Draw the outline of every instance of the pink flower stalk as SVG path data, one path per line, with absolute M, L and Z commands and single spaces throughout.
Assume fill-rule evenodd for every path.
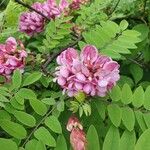
M 91 96 L 99 96 L 104 97 L 107 93 L 108 91 L 112 89 L 113 86 L 115 86 L 120 77 L 119 72 L 119 64 L 115 61 L 114 61 L 109 57 L 99 54 L 97 48 L 91 45 L 86 45 L 82 50 L 80 56 L 78 54 L 77 50 L 73 49 L 74 48 L 69 48 L 61 53 L 57 58 L 57 62 L 59 66 L 56 69 L 56 77 L 55 79 L 60 86 L 62 87 L 63 91 L 64 92 L 65 92 L 71 97 L 78 93 L 79 91 Z
M 30 36 L 32 36 L 43 31 L 45 21 L 43 17 L 35 12 L 26 12 L 22 14 L 21 14 L 20 18 L 19 29 L 20 31 L 25 33 Z
M 67 130 L 71 132 L 70 137 L 70 142 L 72 146 L 73 150 L 84 150 L 86 149 L 87 139 L 86 141 L 86 136 L 83 130 L 83 128 L 79 121 L 76 117 L 70 117 L 68 122 L 67 125 Z
M 46 21 L 44 17 L 37 13 L 32 11 L 33 12 L 25 12 L 21 14 L 20 18 L 19 29 L 20 31 L 25 33 L 30 36 L 32 36 L 43 31 L 45 23 L 45 21 Z M 57 5 L 55 0 L 47 0 L 47 2 L 41 3 L 37 2 L 32 5 L 33 8 L 42 13 L 48 18 L 51 19 L 55 19 L 55 18 L 60 16 L 63 12 L 69 5 L 69 3 L 65 0 L 61 0 L 59 5 Z
M 47 14 L 46 15 L 51 19 L 55 19 L 55 18 L 60 16 L 64 11 L 65 13 L 65 11 L 69 6 L 69 4 L 67 0 L 60 0 L 59 6 L 58 4 L 57 6 L 56 0 L 47 0 L 47 3 L 44 3 L 43 9 L 44 9 Z
M 43 3 L 37 2 L 32 5 L 32 7 L 36 10 L 40 12 L 48 18 L 51 19 L 55 19 L 56 17 L 60 17 L 60 16 L 63 12 L 66 16 L 69 12 L 69 7 L 71 12 L 72 9 L 73 10 L 79 9 L 80 8 L 82 4 L 86 4 L 89 0 L 74 0 L 69 4 L 70 3 L 66 0 L 60 0 L 60 3 L 58 4 L 57 5 L 56 0 L 47 0 L 47 1 Z M 33 11 L 29 12 L 26 12 L 22 13 L 20 17 L 19 28 L 20 31 L 27 34 L 27 35 L 32 36 L 43 31 L 46 20 L 44 17 L 37 13 Z
M 25 50 L 24 49 L 23 44 L 19 42 L 17 43 L 16 39 L 12 37 L 9 37 L 6 41 L 6 43 L 4 44 L 0 44 L 0 75 L 1 75 L 5 77 L 7 78 L 5 79 L 9 79 L 11 74 L 14 70 L 18 69 L 22 72 L 23 72 L 25 64 L 25 59 L 27 56 L 27 54 Z M 22 49 L 20 50 L 17 49 L 18 43 L 19 45 Z
M 71 4 L 69 6 L 70 8 L 75 10 L 80 9 L 81 5 L 83 5 L 87 3 L 88 2 L 90 1 L 88 0 L 73 0 Z
M 76 116 L 71 116 L 73 117 L 70 117 L 68 121 L 67 125 L 66 129 L 67 127 L 67 130 L 71 132 L 73 128 L 78 128 L 82 130 L 83 130 L 83 127 L 79 121 L 78 118 L 74 117 Z

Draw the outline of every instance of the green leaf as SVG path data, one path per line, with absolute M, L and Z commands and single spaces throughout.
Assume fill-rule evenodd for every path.
M 134 106 L 138 108 L 142 106 L 144 102 L 144 91 L 142 87 L 140 85 L 135 91 L 133 95 L 133 101 L 132 102 Z
M 47 127 L 48 126 L 52 131 L 56 133 L 60 133 L 61 135 L 62 131 L 61 125 L 58 119 L 54 116 L 49 116 L 49 117 L 45 119 L 45 123 Z
M 150 137 L 149 139 L 150 135 L 150 129 L 147 129 L 140 137 L 137 142 L 135 148 L 135 150 L 149 150 L 150 146 Z
M 19 90 L 18 93 L 19 96 L 25 99 L 35 99 L 36 97 L 36 96 L 33 90 L 25 88 L 23 88 Z
M 128 26 L 129 25 L 127 21 L 126 20 L 122 20 L 120 23 L 120 25 L 119 25 L 121 30 L 124 31 Z
M 0 102 L 9 102 L 9 100 L 4 96 L 0 94 Z
M 4 87 L 0 87 L 0 91 L 1 95 L 8 97 L 11 97 L 11 94 L 10 94 L 8 89 Z
M 114 86 L 110 93 L 110 96 L 113 101 L 119 101 L 121 98 L 121 90 L 119 86 L 117 85 L 115 86 Z
M 64 101 L 62 100 L 58 103 L 57 108 L 57 110 L 61 112 L 64 111 Z
M 87 103 L 84 103 L 82 106 L 84 112 L 86 116 L 90 116 L 91 114 L 91 105 Z
M 132 99 L 132 92 L 130 86 L 128 84 L 124 84 L 123 88 L 122 89 L 122 96 L 121 100 L 124 104 L 128 104 L 131 103 Z
M 122 119 L 123 123 L 128 130 L 131 131 L 134 129 L 135 119 L 134 113 L 132 109 L 128 107 L 124 107 L 123 109 L 122 107 Z
M 50 97 L 52 98 L 45 98 L 41 100 L 42 102 L 48 105 L 54 105 L 56 103 L 54 98 Z
M 57 139 L 57 141 L 56 148 L 53 150 L 67 150 L 67 146 L 66 141 L 63 135 L 59 135 Z
M 134 131 L 130 132 L 126 130 L 125 130 L 121 138 L 120 143 L 120 150 L 134 150 L 134 148 L 136 140 L 135 132 Z
M 11 120 L 11 117 L 8 112 L 4 110 L 0 110 L 0 121 L 2 119 Z
M 108 114 L 110 118 L 110 119 L 115 126 L 118 127 L 120 125 L 122 116 L 121 108 L 117 105 L 115 104 L 110 104 L 110 106 L 109 104 L 107 108 L 108 110 Z
M 131 88 L 134 86 L 134 82 L 133 81 L 130 77 L 122 75 L 120 77 L 120 81 L 119 79 L 118 84 L 121 88 L 122 86 L 123 88 L 124 84 L 128 84 Z
M 1 107 L 5 108 L 5 104 L 2 102 L 0 102 L 0 107 Z
M 15 123 L 9 120 L 2 119 L 1 121 L 0 119 L 0 124 L 1 128 L 7 132 L 9 134 L 14 137 L 18 139 L 24 139 L 26 137 L 27 133 L 24 127 L 21 125 L 17 123 Z
M 94 103 L 97 109 L 99 114 L 104 121 L 106 114 L 106 106 L 102 101 L 98 100 L 94 101 L 96 103 Z
M 150 128 L 150 113 L 147 113 L 143 114 L 143 117 L 148 128 Z
M 26 125 L 30 127 L 34 127 L 36 125 L 36 121 L 34 117 L 31 115 L 21 111 L 15 111 L 14 115 L 17 119 L 17 120 Z
M 145 94 L 144 107 L 145 109 L 150 110 L 150 86 L 148 86 L 145 92 Z
M 35 139 L 31 139 L 33 140 L 28 141 L 25 146 L 25 150 L 35 150 L 36 146 L 38 141 Z
M 130 67 L 130 71 L 134 79 L 136 84 L 142 79 L 143 75 L 143 69 L 139 67 L 139 66 L 135 64 L 131 64 Z
M 47 108 L 45 104 L 41 101 L 37 99 L 30 99 L 29 101 L 31 106 L 37 114 L 41 115 L 42 116 L 46 114 L 47 110 Z
M 22 105 L 24 105 L 24 98 L 20 96 L 19 92 L 18 91 L 15 95 L 15 98 L 18 103 Z
M 14 88 L 17 89 L 21 86 L 22 80 L 22 75 L 20 71 L 21 70 L 15 70 L 12 77 L 12 83 Z
M 100 146 L 98 134 L 94 126 L 92 125 L 91 125 L 88 130 L 87 135 L 87 140 L 88 146 L 87 144 L 88 150 L 100 150 Z
M 142 34 L 138 37 L 142 40 L 142 41 L 148 37 L 149 29 L 147 25 L 143 24 L 137 24 L 133 29 L 139 32 L 140 33 Z
M 36 149 L 34 150 L 46 150 L 46 146 L 42 143 L 44 142 L 38 141 L 36 145 Z
M 56 142 L 52 135 L 50 133 L 46 128 L 42 127 L 41 127 L 35 131 L 34 135 L 37 139 L 41 141 L 45 144 L 51 147 L 55 147 L 56 146 Z
M 15 97 L 12 97 L 10 100 L 11 105 L 16 109 L 20 110 L 24 110 L 24 105 L 22 105 L 16 101 Z
M 136 119 L 142 131 L 144 132 L 146 129 L 147 128 L 144 120 L 143 115 L 141 111 L 135 111 L 135 113 Z
M 75 96 L 76 100 L 81 103 L 85 100 L 86 97 L 84 93 L 82 92 L 78 92 Z
M 10 139 L 8 139 L 0 138 L 0 146 L 2 149 L 3 150 L 18 150 L 17 144 L 13 141 Z
M 119 132 L 117 128 L 113 126 L 111 126 L 108 131 L 105 138 L 103 146 L 103 150 L 119 150 L 120 138 Z
M 41 78 L 42 74 L 41 72 L 35 72 L 31 74 L 26 77 L 23 82 L 23 86 L 26 86 L 32 84 L 37 81 Z

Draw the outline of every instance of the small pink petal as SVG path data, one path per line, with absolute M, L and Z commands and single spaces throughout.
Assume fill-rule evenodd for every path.
M 87 94 L 89 94 L 91 91 L 91 85 L 90 84 L 86 84 L 85 86 L 84 84 L 83 91 Z
M 101 87 L 106 87 L 108 83 L 108 81 L 104 80 L 100 80 L 99 82 L 98 80 L 98 85 Z
M 75 85 L 76 89 L 78 90 L 82 90 L 83 86 L 81 83 L 76 82 Z
M 60 69 L 60 75 L 61 75 L 66 78 L 69 76 L 69 72 L 67 68 L 64 67 Z
M 61 0 L 59 6 L 60 10 L 62 11 L 69 6 L 69 4 L 67 0 Z
M 85 81 L 86 79 L 86 77 L 80 72 L 76 74 L 76 78 L 81 81 Z
M 95 46 L 88 45 L 84 47 L 82 51 L 80 56 L 82 61 L 85 61 L 83 62 L 87 63 L 91 62 L 92 63 L 97 59 L 98 55 L 98 51 Z
M 117 62 L 113 61 L 109 62 L 108 62 L 104 65 L 103 69 L 107 70 L 105 71 L 110 71 L 110 72 L 114 70 L 119 68 L 119 64 Z
M 57 80 L 58 84 L 62 86 L 66 84 L 66 81 L 63 77 L 59 77 Z

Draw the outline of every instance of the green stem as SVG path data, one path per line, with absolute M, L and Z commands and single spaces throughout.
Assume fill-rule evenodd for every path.
M 31 137 L 38 128 L 45 120 L 56 108 L 57 104 L 57 102 L 54 107 L 50 110 L 49 111 L 40 121 L 31 132 L 28 136 L 25 141 L 22 145 L 22 147 L 24 147 L 28 141 L 29 141 Z

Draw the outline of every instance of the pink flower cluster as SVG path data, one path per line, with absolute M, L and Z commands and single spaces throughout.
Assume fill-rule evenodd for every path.
M 73 150 L 84 150 L 86 149 L 87 139 L 86 141 L 86 136 L 83 130 L 83 128 L 79 121 L 76 117 L 72 116 L 74 117 L 70 117 L 67 124 L 67 129 L 70 133 L 71 131 L 70 138 L 70 142 L 72 146 Z
M 23 72 L 25 63 L 25 59 L 27 56 L 27 54 L 22 43 L 20 41 L 17 43 L 16 39 L 12 37 L 10 37 L 6 40 L 5 44 L 0 44 L 0 75 L 1 75 L 5 77 L 7 78 L 5 79 L 9 79 L 11 74 L 14 70 L 18 69 L 22 72 Z M 19 45 L 21 49 L 17 49 L 18 45 Z
M 71 4 L 70 3 L 69 7 L 74 10 L 80 9 L 81 5 L 88 3 L 90 0 L 73 0 Z
M 20 22 L 19 27 L 20 31 L 25 33 L 29 35 L 29 36 L 33 36 L 34 34 L 42 32 L 44 27 L 45 22 L 45 18 L 41 15 L 33 11 L 31 12 L 25 12 L 21 14 L 20 18 Z M 47 18 L 51 19 L 55 19 L 55 18 L 60 16 L 63 11 L 68 7 L 68 2 L 65 0 L 61 0 L 59 5 L 58 6 L 55 0 L 47 0 L 46 2 L 42 3 L 37 2 L 32 5 L 33 8 L 38 11 L 45 15 Z
M 63 12 L 66 13 L 67 9 L 79 9 L 81 4 L 83 4 L 87 2 L 89 0 L 74 0 L 69 4 L 70 3 L 66 0 L 60 0 L 59 6 L 58 4 L 57 6 L 56 0 L 47 0 L 46 2 L 42 3 L 37 2 L 32 5 L 32 7 L 36 10 L 40 12 L 49 19 L 55 19 L 55 18 L 60 16 Z M 20 17 L 19 28 L 20 31 L 25 33 L 30 36 L 32 36 L 43 31 L 45 23 L 45 18 L 41 15 L 33 11 L 31 12 L 26 12 L 22 13 Z
M 53 80 L 56 81 L 63 88 L 63 92 L 67 92 L 68 96 L 72 97 L 73 96 L 79 92 L 83 92 L 88 95 L 93 96 L 97 95 L 102 97 L 106 95 L 107 91 L 112 89 L 112 88 L 120 78 L 119 71 L 119 64 L 115 61 L 114 61 L 109 57 L 99 54 L 98 51 L 95 46 L 90 45 L 86 45 L 82 50 L 80 56 L 78 54 L 77 50 L 73 49 L 74 48 L 69 48 L 61 53 L 57 58 L 57 62 L 59 66 L 56 69 L 56 74 L 55 72 L 56 78 Z

